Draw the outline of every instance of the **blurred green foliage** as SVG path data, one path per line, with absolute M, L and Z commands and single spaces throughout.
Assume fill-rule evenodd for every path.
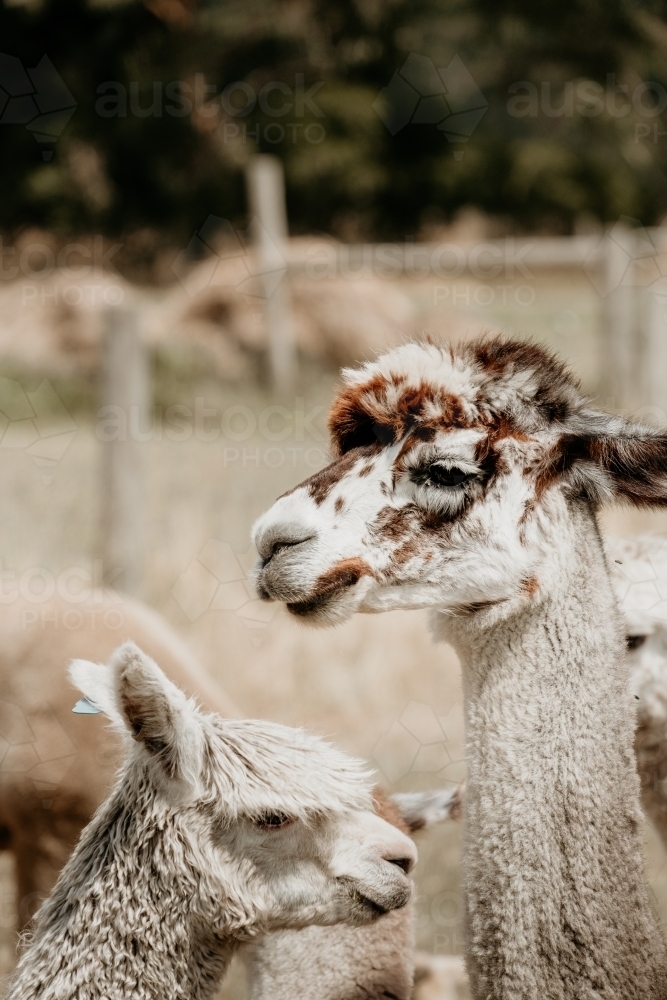
M 293 232 L 330 232 L 348 239 L 403 238 L 450 219 L 463 206 L 474 205 L 516 229 L 569 232 L 583 216 L 612 221 L 623 213 L 653 224 L 667 212 L 667 3 L 634 0 L 449 0 L 212 0 L 185 26 L 168 25 L 139 3 L 92 4 L 81 0 L 46 0 L 36 5 L 0 4 L 0 50 L 32 68 L 47 54 L 77 103 L 76 108 L 45 162 L 40 144 L 25 126 L 0 120 L 0 229 L 10 235 L 31 224 L 65 235 L 92 232 L 134 240 L 136 255 L 150 262 L 164 245 L 183 246 L 210 213 L 243 225 L 246 215 L 242 165 L 255 150 L 280 155 L 286 167 L 290 224 Z M 444 69 L 458 55 L 489 104 L 466 142 L 451 142 L 437 124 L 408 123 L 391 133 L 382 120 L 392 93 L 377 98 L 412 53 L 430 60 Z

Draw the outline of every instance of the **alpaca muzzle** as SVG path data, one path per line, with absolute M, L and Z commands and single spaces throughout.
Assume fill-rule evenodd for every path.
M 317 547 L 318 537 L 316 533 L 306 534 L 296 526 L 284 524 L 274 524 L 256 535 L 256 543 L 260 558 L 255 570 L 255 580 L 258 594 L 261 599 L 284 602 L 291 613 L 301 618 L 314 618 L 361 581 L 363 577 L 372 578 L 371 568 L 363 559 L 356 557 L 338 559 L 326 569 L 321 569 L 322 554 Z
M 297 521 L 279 517 L 274 519 L 269 510 L 256 525 L 253 534 L 259 558 L 254 571 L 255 583 L 260 599 L 285 602 L 301 600 L 304 596 L 304 576 L 312 578 L 316 575 L 315 567 L 308 573 L 309 565 L 313 561 L 316 530 Z
M 413 886 L 411 881 L 406 875 L 392 874 L 379 881 L 374 879 L 372 883 L 355 879 L 342 878 L 340 882 L 345 886 L 353 903 L 353 915 L 360 918 L 360 922 L 371 921 L 393 910 L 403 908 L 411 899 Z
M 345 887 L 353 901 L 353 914 L 362 920 L 371 920 L 387 912 L 404 907 L 410 901 L 412 890 L 412 882 L 409 876 L 417 861 L 417 849 L 411 838 L 376 814 L 369 814 L 362 822 L 357 818 L 354 838 L 345 838 L 337 855 L 333 860 L 333 871 L 339 884 Z

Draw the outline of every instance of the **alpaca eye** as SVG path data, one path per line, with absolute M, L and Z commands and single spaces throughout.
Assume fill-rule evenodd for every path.
M 626 638 L 626 646 L 629 651 L 639 649 L 645 642 L 648 636 L 644 635 L 627 635 Z
M 285 827 L 292 823 L 292 819 L 287 815 L 280 813 L 268 813 L 261 817 L 256 822 L 257 826 L 263 829 L 269 829 L 273 830 Z
M 465 472 L 458 468 L 447 468 L 443 465 L 439 463 L 435 463 L 428 468 L 428 481 L 433 485 L 443 488 L 452 489 L 464 484 L 474 478 L 476 474 Z

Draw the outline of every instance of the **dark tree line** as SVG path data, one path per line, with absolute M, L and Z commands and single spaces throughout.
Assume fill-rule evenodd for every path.
M 520 229 L 569 232 L 583 215 L 611 221 L 623 213 L 653 224 L 667 212 L 667 9 L 663 3 L 622 0 L 331 0 L 212 0 L 187 19 L 160 18 L 141 3 L 89 4 L 82 0 L 46 0 L 38 6 L 0 5 L 0 52 L 19 60 L 29 76 L 41 118 L 32 120 L 11 60 L 0 60 L 0 230 L 9 235 L 33 224 L 66 236 L 85 232 L 136 238 L 149 259 L 163 244 L 182 245 L 210 213 L 243 225 L 246 213 L 242 164 L 255 149 L 279 155 L 285 163 L 291 225 L 294 232 L 325 231 L 353 238 L 403 238 L 452 217 L 463 205 L 474 205 Z M 46 55 L 76 107 L 57 116 L 65 98 L 43 73 Z

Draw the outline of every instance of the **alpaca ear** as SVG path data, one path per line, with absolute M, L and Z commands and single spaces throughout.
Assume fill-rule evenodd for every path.
M 461 784 L 454 789 L 441 789 L 433 791 L 410 793 L 395 793 L 389 797 L 397 808 L 402 818 L 412 833 L 448 820 L 457 820 L 461 818 L 465 785 Z
M 667 506 L 667 433 L 634 423 L 625 419 L 590 410 L 582 412 L 572 419 L 573 430 L 562 437 L 544 468 L 546 480 L 567 475 L 573 487 L 582 489 L 594 502 L 615 501 L 626 502 L 638 506 Z
M 114 723 L 122 725 L 145 750 L 156 769 L 155 773 L 160 780 L 194 789 L 198 783 L 201 761 L 202 730 L 198 714 L 193 704 L 133 642 L 126 642 L 113 653 L 109 663 L 105 666 L 75 660 L 70 669 L 71 678 L 90 702 L 107 714 Z

